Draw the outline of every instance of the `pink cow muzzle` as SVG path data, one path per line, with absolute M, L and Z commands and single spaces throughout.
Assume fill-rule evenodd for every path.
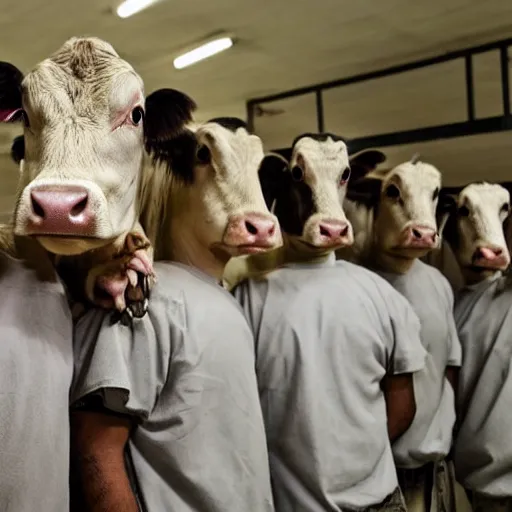
M 472 261 L 473 265 L 478 267 L 499 270 L 503 270 L 509 266 L 510 258 L 508 251 L 498 247 L 479 247 L 473 255 Z
M 26 234 L 31 235 L 56 235 L 72 237 L 91 237 L 95 235 L 96 217 L 90 206 L 89 193 L 86 188 L 76 185 L 44 185 L 30 189 L 30 212 L 27 219 Z
M 402 248 L 427 249 L 432 249 L 437 246 L 438 236 L 437 230 L 429 227 L 416 225 L 412 225 L 404 230 Z
M 315 242 L 315 246 L 325 248 L 336 248 L 350 245 L 353 241 L 351 226 L 347 221 L 330 220 L 326 220 L 319 221 L 318 226 L 318 231 Z
M 244 215 L 232 216 L 230 219 L 223 238 L 222 243 L 224 246 L 238 249 L 245 253 L 250 253 L 273 248 L 281 241 L 281 236 L 278 224 L 271 216 L 261 213 L 249 213 Z

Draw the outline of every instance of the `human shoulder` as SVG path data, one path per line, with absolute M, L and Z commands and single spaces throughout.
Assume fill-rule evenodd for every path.
M 389 294 L 395 295 L 399 293 L 389 284 L 387 280 L 375 272 L 363 266 L 350 262 L 342 260 L 338 260 L 336 263 L 337 268 L 344 270 L 347 276 L 348 276 L 367 289 L 370 293 L 385 297 Z
M 454 299 L 454 293 L 449 281 L 442 273 L 439 269 L 420 260 L 416 260 L 415 265 L 415 271 L 413 278 L 418 279 L 418 277 L 423 281 L 422 285 L 430 284 L 432 289 L 447 300 L 452 306 Z

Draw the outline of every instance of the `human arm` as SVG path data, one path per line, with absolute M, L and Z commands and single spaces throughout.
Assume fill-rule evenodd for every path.
M 387 419 L 388 435 L 391 442 L 393 442 L 398 438 L 409 428 L 413 421 L 416 411 L 416 406 L 414 392 L 412 373 L 406 373 L 397 375 L 387 375 L 382 382 L 382 386 L 386 403 Z
M 414 374 L 424 368 L 427 354 L 421 342 L 420 334 L 421 328 L 419 319 L 406 299 L 394 290 L 389 294 L 387 303 L 391 322 L 392 332 L 392 350 L 387 361 L 387 372 L 382 387 L 385 395 L 388 418 L 388 430 L 389 438 L 393 442 L 406 432 L 413 422 L 416 412 L 416 403 L 414 387 Z
M 71 484 L 71 492 L 75 511 L 81 510 L 89 512 L 139 512 L 139 507 L 127 474 L 124 457 L 124 452 L 133 424 L 129 417 L 87 410 L 73 410 L 71 414 L 71 459 L 74 472 Z

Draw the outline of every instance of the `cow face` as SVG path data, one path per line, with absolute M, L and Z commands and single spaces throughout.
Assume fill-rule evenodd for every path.
M 340 202 L 345 194 L 350 171 L 346 144 L 339 138 L 330 134 L 301 136 L 294 142 L 290 166 L 279 155 L 267 155 L 260 170 L 260 180 L 268 207 L 273 207 L 282 229 L 288 237 L 313 251 L 328 251 L 349 245 L 353 242 L 352 228 L 345 215 Z
M 265 251 L 281 244 L 282 240 L 277 220 L 266 207 L 258 177 L 258 169 L 263 156 L 262 142 L 257 136 L 249 134 L 242 120 L 231 118 L 218 118 L 189 130 L 174 139 L 148 148 L 153 155 L 154 163 L 167 165 L 172 183 L 169 202 L 171 225 L 171 236 L 174 254 L 183 244 L 191 244 L 192 237 L 201 249 L 206 247 L 222 259 Z
M 510 203 L 510 193 L 500 185 L 485 183 L 475 183 L 467 186 L 460 192 L 456 198 L 447 198 L 444 202 L 445 210 L 448 210 L 448 218 L 443 233 L 446 240 L 450 245 L 462 270 L 472 272 L 479 279 L 485 278 L 497 271 L 506 269 L 510 262 L 510 256 L 504 236 L 504 222 L 509 217 Z
M 136 194 L 141 171 L 145 140 L 166 136 L 189 119 L 194 103 L 183 94 L 171 90 L 159 104 L 146 106 L 142 80 L 128 63 L 119 57 L 109 43 L 93 38 L 72 38 L 51 57 L 45 60 L 23 78 L 22 73 L 10 64 L 0 62 L 0 121 L 22 121 L 24 128 L 23 146 L 19 143 L 12 155 L 17 159 L 23 158 L 23 181 L 27 184 L 19 195 L 15 213 L 15 234 L 35 236 L 48 251 L 58 254 L 73 255 L 105 245 L 131 229 L 137 218 Z
M 401 258 L 420 258 L 438 245 L 436 214 L 436 208 L 441 185 L 441 176 L 438 170 L 431 165 L 421 162 L 408 162 L 398 166 L 378 177 L 367 176 L 349 185 L 348 198 L 359 202 L 373 212 L 373 224 L 367 228 L 373 230 L 369 237 L 378 251 Z M 365 223 L 353 221 L 359 225 Z

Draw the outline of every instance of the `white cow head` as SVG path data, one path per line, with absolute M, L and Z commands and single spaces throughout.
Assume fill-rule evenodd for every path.
M 263 147 L 259 137 L 249 134 L 243 121 L 235 118 L 217 118 L 205 124 L 189 128 L 179 136 L 156 145 L 151 149 L 155 166 L 163 165 L 167 167 L 168 175 L 166 183 L 159 183 L 156 179 L 145 194 L 145 209 L 142 222 L 147 232 L 156 234 L 157 257 L 174 257 L 181 261 L 189 259 L 193 252 L 203 263 L 190 262 L 217 274 L 217 261 L 226 262 L 230 257 L 266 251 L 281 244 L 282 240 L 278 222 L 266 206 L 258 178 L 258 169 L 263 158 Z M 162 217 L 167 218 L 162 230 L 153 228 L 161 222 Z
M 349 220 L 353 223 L 357 238 L 366 246 L 357 249 L 367 258 L 382 260 L 377 264 L 384 265 L 389 270 L 403 272 L 415 258 L 419 258 L 438 246 L 438 238 L 436 215 L 436 208 L 441 185 L 441 176 L 439 171 L 429 164 L 413 160 L 402 164 L 384 173 L 370 173 L 349 184 L 345 207 Z M 365 160 L 363 167 L 370 170 L 385 159 L 381 152 L 371 151 L 369 155 L 365 152 L 351 158 L 351 165 L 361 167 L 361 160 Z M 375 156 L 373 165 L 369 162 L 371 154 Z M 365 230 L 364 236 L 359 237 L 358 230 Z
M 138 216 L 136 198 L 140 177 L 145 143 L 150 147 L 155 140 L 178 133 L 190 117 L 195 105 L 186 95 L 172 90 L 165 90 L 145 101 L 142 80 L 128 63 L 119 57 L 110 44 L 95 38 L 71 38 L 52 56 L 39 64 L 25 76 L 12 64 L 0 63 L 0 122 L 23 121 L 24 139 L 12 156 L 23 160 L 23 181 L 25 185 L 18 198 L 15 214 L 15 234 L 36 237 L 49 252 L 64 255 L 78 254 L 107 244 L 132 228 Z
M 443 197 L 443 207 L 447 217 L 443 232 L 444 237 L 451 247 L 464 275 L 466 282 L 477 282 L 488 277 L 499 270 L 505 270 L 510 263 L 510 256 L 504 233 L 504 222 L 508 218 L 510 209 L 510 194 L 505 188 L 497 184 L 483 183 L 474 183 L 463 188 L 456 198 L 452 196 Z
M 267 205 L 274 209 L 282 229 L 288 239 L 305 250 L 316 252 L 328 252 L 351 244 L 353 240 L 352 227 L 347 220 L 339 199 L 344 196 L 350 175 L 347 147 L 343 139 L 331 134 L 306 134 L 297 138 L 293 144 L 290 166 L 280 155 L 267 155 L 260 169 L 260 180 Z

